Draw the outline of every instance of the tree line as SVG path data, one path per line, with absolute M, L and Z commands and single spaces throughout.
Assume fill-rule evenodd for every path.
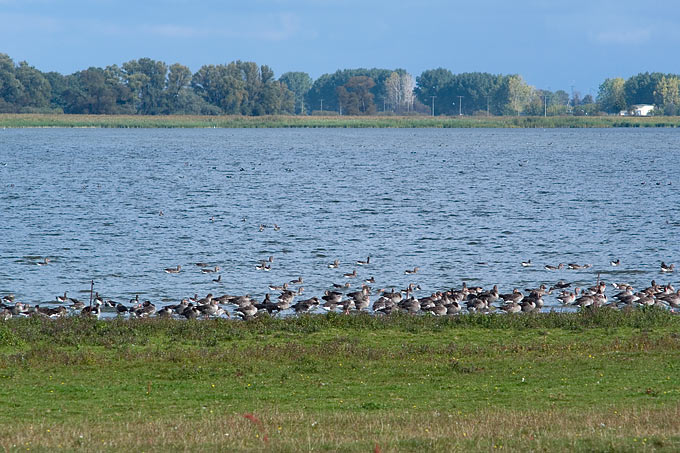
M 520 75 L 498 75 L 478 72 L 455 74 L 444 68 L 427 70 L 415 78 L 404 69 L 346 69 L 323 75 L 314 81 L 306 72 L 286 72 L 277 79 L 270 66 L 236 60 L 228 64 L 204 65 L 195 73 L 180 63 L 170 64 L 145 58 L 103 68 L 93 67 L 67 75 L 54 72 L 42 72 L 24 61 L 17 64 L 8 55 L 0 53 L 0 113 L 40 113 L 61 112 L 71 114 L 138 114 L 151 115 L 184 114 L 218 115 L 223 114 L 252 115 L 296 114 L 353 115 L 395 114 L 460 115 L 593 115 L 619 112 L 637 104 L 653 104 L 657 115 L 677 115 L 680 111 L 680 75 L 644 72 L 628 79 L 618 78 L 607 79 L 600 85 L 596 100 L 590 95 L 581 96 L 579 92 L 553 91 L 538 89 L 527 84 Z

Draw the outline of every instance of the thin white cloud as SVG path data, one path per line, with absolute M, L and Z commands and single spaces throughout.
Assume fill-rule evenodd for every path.
M 280 13 L 278 14 L 268 14 L 260 16 L 252 15 L 246 17 L 230 18 L 230 23 L 222 27 L 206 26 L 189 26 L 178 24 L 150 24 L 139 26 L 138 31 L 160 37 L 181 39 L 192 38 L 241 38 L 268 41 L 284 41 L 297 35 L 301 30 L 301 21 L 297 15 L 290 13 Z
M 632 26 L 616 30 L 601 31 L 594 34 L 593 38 L 595 42 L 602 44 L 627 45 L 635 45 L 647 43 L 653 38 L 653 31 L 651 28 L 637 27 Z

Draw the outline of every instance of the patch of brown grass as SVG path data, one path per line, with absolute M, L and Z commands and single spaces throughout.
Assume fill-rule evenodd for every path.
M 491 408 L 470 413 L 411 411 L 399 414 L 378 411 L 366 413 L 336 411 L 331 413 L 279 412 L 275 409 L 261 414 L 220 414 L 208 412 L 199 418 L 168 420 L 136 420 L 114 424 L 97 419 L 76 427 L 66 423 L 53 425 L 17 420 L 17 424 L 0 426 L 0 444 L 7 450 L 144 451 L 314 451 L 434 451 L 484 451 L 495 450 L 572 451 L 610 450 L 625 451 L 641 449 L 660 451 L 679 451 L 680 443 L 677 421 L 680 417 L 680 404 L 658 409 L 600 408 L 578 413 L 567 409 L 533 411 L 496 410 Z

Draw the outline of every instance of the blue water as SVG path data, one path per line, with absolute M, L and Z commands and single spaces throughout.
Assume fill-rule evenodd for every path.
M 668 129 L 537 130 L 377 129 L 206 129 L 196 130 L 0 129 L 0 295 L 15 293 L 18 300 L 33 303 L 52 301 L 60 293 L 82 298 L 94 279 L 96 291 L 114 300 L 127 301 L 135 295 L 157 302 L 174 302 L 196 293 L 265 295 L 269 286 L 304 277 L 305 296 L 320 295 L 334 283 L 344 283 L 343 274 L 356 268 L 360 277 L 351 281 L 356 288 L 366 277 L 375 276 L 374 288 L 404 288 L 411 282 L 421 284 L 422 294 L 467 284 L 501 287 L 501 291 L 553 283 L 561 279 L 582 285 L 595 283 L 599 272 L 604 280 L 648 286 L 650 280 L 677 283 L 677 274 L 659 274 L 660 261 L 675 262 L 680 256 L 680 185 L 679 132 Z M 542 265 L 563 263 L 594 264 L 588 270 L 545 271 Z M 218 274 L 202 274 L 195 261 L 221 267 L 221 284 L 212 281 Z M 255 270 L 256 263 L 273 255 L 272 272 Z M 165 274 L 162 269 L 182 265 L 178 275 Z M 524 269 L 519 263 L 530 258 L 535 265 Z M 327 267 L 335 258 L 341 261 L 338 270 Z M 52 259 L 48 266 L 35 265 L 45 257 Z M 608 262 L 618 258 L 622 264 L 614 269 Z M 354 265 L 370 256 L 370 266 Z M 403 274 L 418 265 L 418 275 Z

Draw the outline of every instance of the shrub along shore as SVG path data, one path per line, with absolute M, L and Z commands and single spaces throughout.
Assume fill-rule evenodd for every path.
M 385 316 L 327 314 L 278 319 L 265 317 L 248 321 L 135 319 L 98 320 L 74 316 L 55 320 L 36 318 L 11 319 L 0 324 L 0 402 L 0 443 L 5 450 L 144 451 L 490 451 L 630 451 L 634 450 L 679 451 L 680 443 L 677 421 L 680 414 L 680 315 L 654 308 L 626 312 L 600 309 L 569 313 L 466 315 L 442 318 L 400 314 Z
M 408 116 L 243 116 L 235 115 L 213 116 L 171 115 L 145 116 L 139 115 L 78 115 L 56 114 L 0 114 L 0 128 L 45 127 L 120 128 L 601 128 L 624 127 L 680 127 L 680 117 L 662 116 L 663 117 L 576 116 L 532 117 L 533 116 L 504 117 Z

